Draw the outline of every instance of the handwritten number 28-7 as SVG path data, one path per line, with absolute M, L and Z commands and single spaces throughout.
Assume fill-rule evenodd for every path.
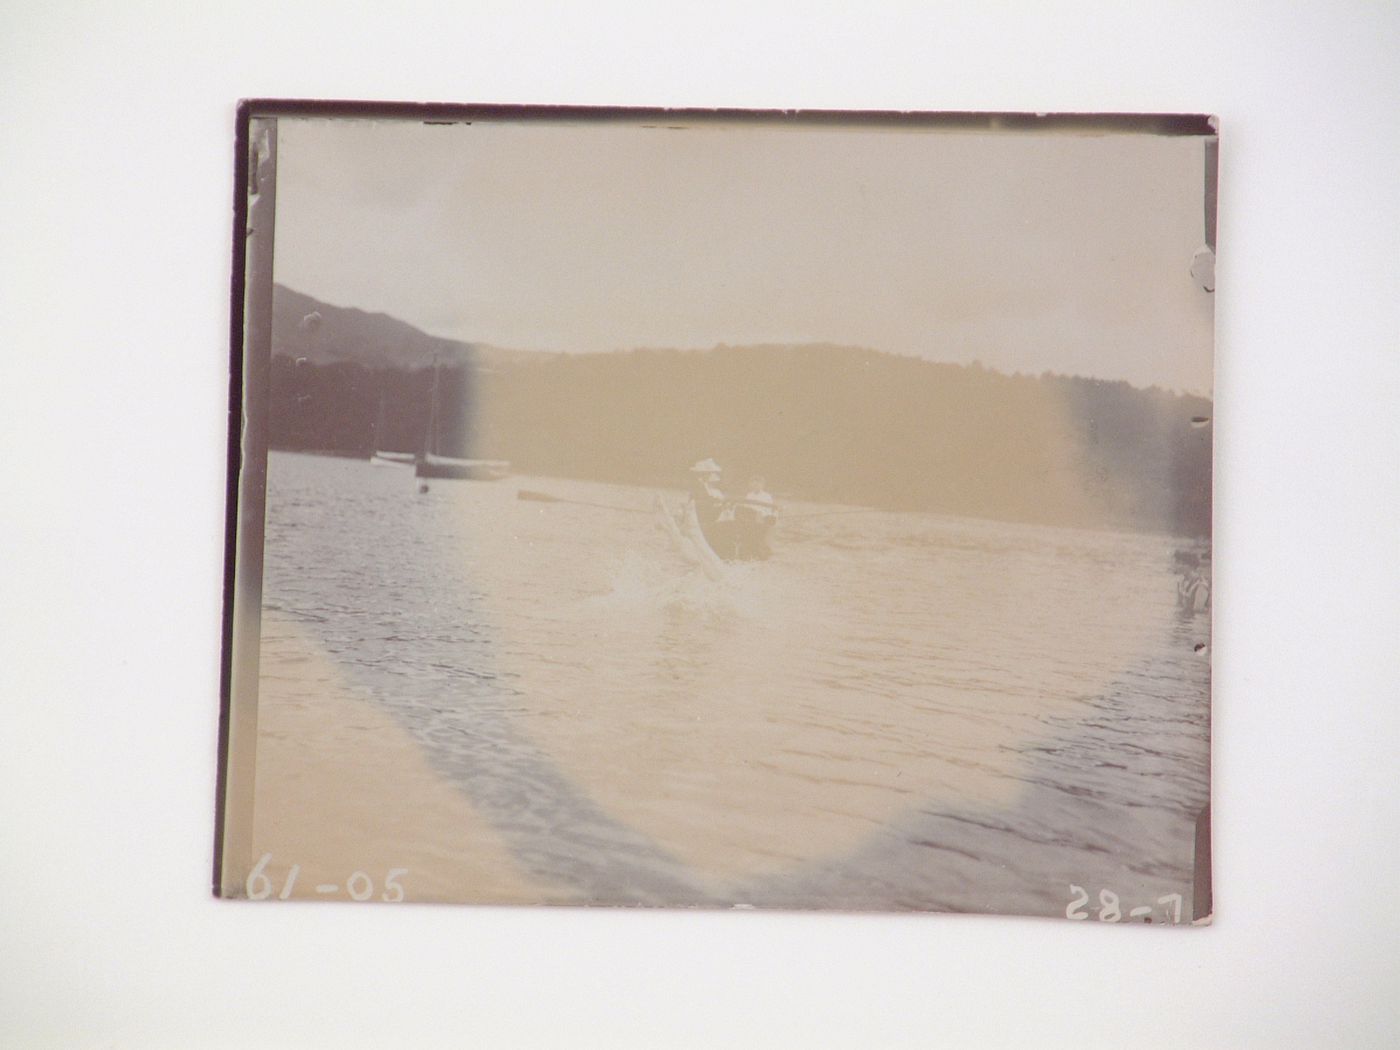
M 1123 917 L 1121 900 L 1118 894 L 1109 889 L 1101 889 L 1098 896 L 1099 909 L 1095 917 L 1099 922 L 1119 922 Z M 1071 899 L 1065 910 L 1066 917 L 1075 920 L 1088 920 L 1089 915 L 1085 908 L 1091 897 L 1083 887 L 1071 884 L 1070 889 Z M 1171 923 L 1180 923 L 1183 899 L 1181 894 L 1175 893 L 1157 898 L 1156 904 L 1169 908 Z M 1149 914 L 1149 908 L 1139 907 L 1131 911 L 1134 918 Z

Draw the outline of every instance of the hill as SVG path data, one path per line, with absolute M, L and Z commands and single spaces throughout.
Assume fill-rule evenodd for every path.
M 286 301 L 274 314 L 271 447 L 370 454 L 376 447 L 418 451 L 425 447 L 436 354 L 440 409 L 435 448 L 442 454 L 509 459 L 519 472 L 652 485 L 682 485 L 689 463 L 712 455 L 725 466 L 729 484 L 761 472 L 786 497 L 1052 524 L 1124 527 L 1204 536 L 1211 526 L 1211 403 L 1206 399 L 1114 382 L 1060 375 L 1009 376 L 975 366 L 942 364 L 860 348 L 826 345 L 719 347 L 706 351 L 648 350 L 594 354 L 545 354 L 502 350 L 436 339 L 391 318 L 328 307 L 279 288 Z M 302 319 L 313 312 L 322 316 L 314 354 Z
M 535 353 L 464 342 L 433 336 L 389 315 L 327 304 L 279 284 L 274 286 L 272 335 L 273 355 L 321 366 L 350 362 L 372 370 L 398 369 L 410 372 L 432 367 L 436 360 L 447 366 L 497 367 L 543 356 Z

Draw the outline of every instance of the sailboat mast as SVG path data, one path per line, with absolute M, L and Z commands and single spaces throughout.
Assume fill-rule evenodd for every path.
M 440 360 L 435 354 L 433 362 L 433 374 L 430 401 L 430 408 L 427 433 L 425 437 L 425 458 L 437 453 L 437 435 L 439 404 Z

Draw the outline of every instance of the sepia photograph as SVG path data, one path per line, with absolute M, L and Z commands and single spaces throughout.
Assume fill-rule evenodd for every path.
M 1213 357 L 1217 128 L 1212 117 L 439 107 L 250 102 L 240 112 L 234 265 L 233 419 L 215 894 L 249 900 L 983 913 L 1131 924 L 1186 925 L 1210 922 Z
M 1280 15 L 1260 5 L 991 4 L 591 3 L 117 4 L 9 4 L 0 77 L 10 223 L 0 255 L 0 400 L 7 473 L 0 527 L 0 798 L 0 1050 L 527 1047 L 578 1050 L 1400 1048 L 1400 777 L 1400 352 L 1400 5 L 1312 0 Z

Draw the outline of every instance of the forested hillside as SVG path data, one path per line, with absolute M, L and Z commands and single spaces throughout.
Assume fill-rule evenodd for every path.
M 271 440 L 274 448 L 370 454 L 374 449 L 421 450 L 425 446 L 434 375 L 440 392 L 435 448 L 441 454 L 510 459 L 516 472 L 678 486 L 695 459 L 715 457 L 733 485 L 761 472 L 780 496 L 898 509 L 925 510 L 1055 524 L 1131 527 L 1195 535 L 1210 531 L 1211 403 L 1201 398 L 1078 377 L 1013 375 L 854 348 L 823 345 L 720 347 L 705 351 L 645 350 L 605 354 L 546 354 L 492 350 L 392 329 L 394 345 L 379 353 L 368 337 L 347 351 L 332 332 L 355 327 L 334 308 L 298 303 L 275 316 Z M 306 354 L 307 315 L 320 313 L 321 354 Z

